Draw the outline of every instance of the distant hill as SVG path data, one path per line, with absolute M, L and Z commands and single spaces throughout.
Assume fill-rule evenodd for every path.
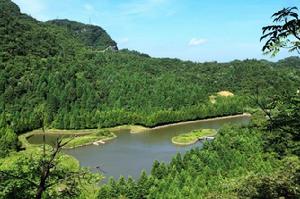
M 40 22 L 28 15 L 21 13 L 19 8 L 16 4 L 9 0 L 0 0 L 0 53 L 5 61 L 15 56 L 26 56 L 30 55 L 44 58 L 58 56 L 74 55 L 83 48 L 92 47 L 102 50 L 112 46 L 117 50 L 117 45 L 104 30 L 100 27 L 64 20 L 56 20 L 48 22 Z
M 285 67 L 291 67 L 300 68 L 300 57 L 296 56 L 290 56 L 292 57 L 288 57 L 279 61 L 278 60 L 278 65 Z
M 112 47 L 117 50 L 117 46 L 116 42 L 112 40 L 110 36 L 107 34 L 105 30 L 98 26 L 93 25 L 89 25 L 65 19 L 58 19 L 56 20 L 52 20 L 47 22 L 47 23 L 54 24 L 58 26 L 66 28 L 70 33 L 81 41 L 88 46 L 91 47 L 102 49 L 102 50 L 107 48 L 108 47 Z
M 50 57 L 67 54 L 75 54 L 75 52 L 78 47 L 83 48 L 84 44 L 82 43 L 74 37 L 70 36 L 64 29 L 47 24 L 43 22 L 38 21 L 28 15 L 21 13 L 19 7 L 10 0 L 0 0 L 0 42 L 1 46 L 0 50 L 1 58 L 5 61 L 16 57 L 17 56 L 33 56 L 45 58 Z

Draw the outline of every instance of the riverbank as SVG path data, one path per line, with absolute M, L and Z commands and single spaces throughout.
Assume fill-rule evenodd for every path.
M 216 117 L 206 119 L 202 119 L 189 121 L 180 122 L 169 124 L 158 126 L 150 129 L 159 129 L 168 127 L 173 126 L 187 124 L 189 124 L 201 122 L 206 122 L 219 120 L 226 119 L 230 119 L 237 118 L 242 116 L 246 116 L 251 117 L 251 114 L 249 113 L 245 113 L 241 114 L 233 115 L 228 116 Z
M 19 139 L 22 144 L 22 148 L 27 148 L 34 145 L 34 144 L 29 143 L 28 139 L 33 136 L 38 135 L 55 136 L 60 137 L 58 136 L 75 137 L 63 148 L 67 149 L 71 149 L 79 147 L 87 146 L 93 144 L 97 145 L 100 144 L 104 144 L 108 141 L 116 138 L 115 132 L 118 132 L 124 130 L 129 130 L 131 134 L 132 133 L 140 133 L 150 129 L 149 128 L 138 125 L 122 125 L 122 126 L 100 129 L 94 129 L 72 130 L 49 129 L 46 129 L 44 133 L 41 129 L 37 129 L 21 135 L 20 134 Z M 109 134 L 97 136 L 96 134 L 100 131 L 103 131 L 110 132 Z M 66 142 L 67 140 L 68 142 L 68 138 L 64 138 Z
M 19 136 L 19 140 L 22 144 L 22 148 L 30 148 L 30 147 L 38 145 L 39 144 L 33 144 L 29 143 L 28 139 L 33 136 L 43 136 L 41 135 L 49 136 L 53 136 L 62 137 L 64 143 L 65 142 L 70 142 L 65 146 L 63 147 L 66 149 L 70 149 L 89 145 L 94 143 L 95 142 L 100 142 L 104 143 L 109 140 L 111 140 L 117 137 L 112 131 L 105 129 L 95 129 L 73 130 L 68 130 L 50 129 L 46 129 L 44 133 L 42 129 L 38 129 L 33 131 L 23 134 Z
M 176 136 L 171 139 L 173 144 L 180 145 L 184 146 L 193 144 L 199 141 L 200 140 L 204 139 L 208 137 L 212 137 L 216 135 L 217 133 L 217 131 L 213 129 L 202 129 L 198 130 L 194 130 L 194 131 Z
M 132 133 L 139 133 L 144 132 L 151 129 L 152 128 L 148 128 L 140 125 L 123 125 L 119 126 L 110 128 L 106 128 L 109 130 L 113 132 L 123 130 L 129 130 L 131 134 Z
M 46 129 L 45 135 L 64 136 L 72 137 L 72 136 L 76 137 L 64 148 L 71 149 L 89 145 L 93 144 L 97 145 L 100 144 L 104 144 L 108 141 L 118 137 L 114 133 L 124 130 L 128 130 L 132 133 L 139 133 L 146 132 L 150 130 L 161 129 L 172 126 L 202 122 L 206 122 L 226 119 L 237 118 L 242 116 L 246 116 L 250 117 L 252 115 L 248 113 L 244 113 L 242 114 L 219 117 L 190 121 L 180 122 L 149 128 L 139 125 L 124 125 L 115 127 L 100 129 L 95 129 L 73 130 Z M 45 133 L 40 129 L 20 135 L 19 140 L 21 141 L 23 149 L 32 146 L 27 140 L 32 136 L 38 135 L 42 135 Z M 107 131 L 111 133 L 105 136 L 99 137 L 95 136 L 95 134 L 100 131 Z

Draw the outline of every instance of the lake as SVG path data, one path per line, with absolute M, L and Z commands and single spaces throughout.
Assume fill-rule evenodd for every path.
M 75 158 L 79 160 L 81 166 L 88 167 L 94 172 L 99 172 L 99 167 L 106 177 L 111 177 L 119 178 L 121 175 L 126 176 L 131 176 L 134 178 L 138 178 L 142 170 L 150 172 L 154 159 L 168 163 L 174 155 L 179 152 L 183 154 L 187 151 L 194 147 L 202 147 L 203 143 L 199 142 L 193 145 L 187 146 L 177 146 L 171 143 L 171 138 L 174 136 L 192 131 L 197 129 L 208 128 L 218 129 L 225 124 L 233 123 L 234 124 L 245 125 L 249 123 L 250 119 L 250 115 L 242 115 L 229 118 L 223 118 L 211 120 L 197 121 L 186 123 L 181 123 L 154 128 L 138 134 L 130 133 L 130 130 L 120 130 L 116 132 L 117 138 L 106 143 L 106 144 L 97 146 L 93 145 L 86 146 L 73 149 L 64 150 L 64 152 L 75 157 Z M 42 135 L 34 135 L 27 140 L 31 143 L 42 143 Z M 55 140 L 56 136 L 47 136 L 47 142 Z

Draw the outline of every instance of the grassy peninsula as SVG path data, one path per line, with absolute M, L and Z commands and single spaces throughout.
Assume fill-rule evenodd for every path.
M 42 135 L 44 134 L 47 136 L 52 136 L 63 137 L 63 142 L 67 142 L 69 143 L 63 147 L 69 149 L 94 144 L 105 144 L 106 141 L 111 140 L 117 137 L 114 133 L 124 130 L 128 130 L 132 133 L 138 133 L 143 132 L 150 129 L 145 127 L 137 125 L 121 125 L 123 126 L 118 126 L 110 128 L 98 129 L 89 129 L 75 130 L 53 129 L 46 129 L 44 133 L 41 129 L 37 129 L 18 136 L 22 148 L 29 148 L 33 145 L 29 143 L 28 139 L 32 136 Z
M 64 147 L 67 148 L 73 148 L 94 144 L 98 145 L 99 143 L 104 144 L 106 140 L 107 141 L 113 139 L 117 137 L 115 134 L 108 130 L 98 130 L 98 132 L 89 134 L 88 135 L 73 137 L 69 138 L 65 138 L 62 140 L 69 143 Z
M 96 129 L 74 130 L 65 130 L 53 129 L 45 130 L 45 132 L 42 131 L 42 129 L 38 129 L 19 136 L 19 139 L 23 148 L 29 148 L 32 144 L 29 143 L 28 140 L 31 136 L 43 135 L 44 134 L 47 136 L 55 136 L 63 138 L 62 142 L 67 142 L 69 143 L 63 147 L 65 148 L 74 148 L 89 145 L 95 143 L 104 143 L 109 140 L 113 139 L 117 137 L 113 132 L 113 130 L 105 129 Z
M 196 143 L 198 140 L 203 138 L 207 136 L 213 136 L 217 134 L 216 130 L 212 129 L 202 129 L 198 130 L 195 130 L 191 132 L 184 134 L 179 135 L 172 138 L 172 143 L 176 144 L 177 145 L 188 145 Z

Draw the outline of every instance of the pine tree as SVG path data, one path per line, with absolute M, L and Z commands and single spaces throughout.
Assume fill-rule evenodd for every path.
M 149 189 L 147 189 L 151 187 L 148 187 L 148 177 L 145 171 L 143 170 L 139 179 L 137 183 L 138 193 L 138 198 L 142 199 L 147 197 L 148 193 L 149 193 Z

